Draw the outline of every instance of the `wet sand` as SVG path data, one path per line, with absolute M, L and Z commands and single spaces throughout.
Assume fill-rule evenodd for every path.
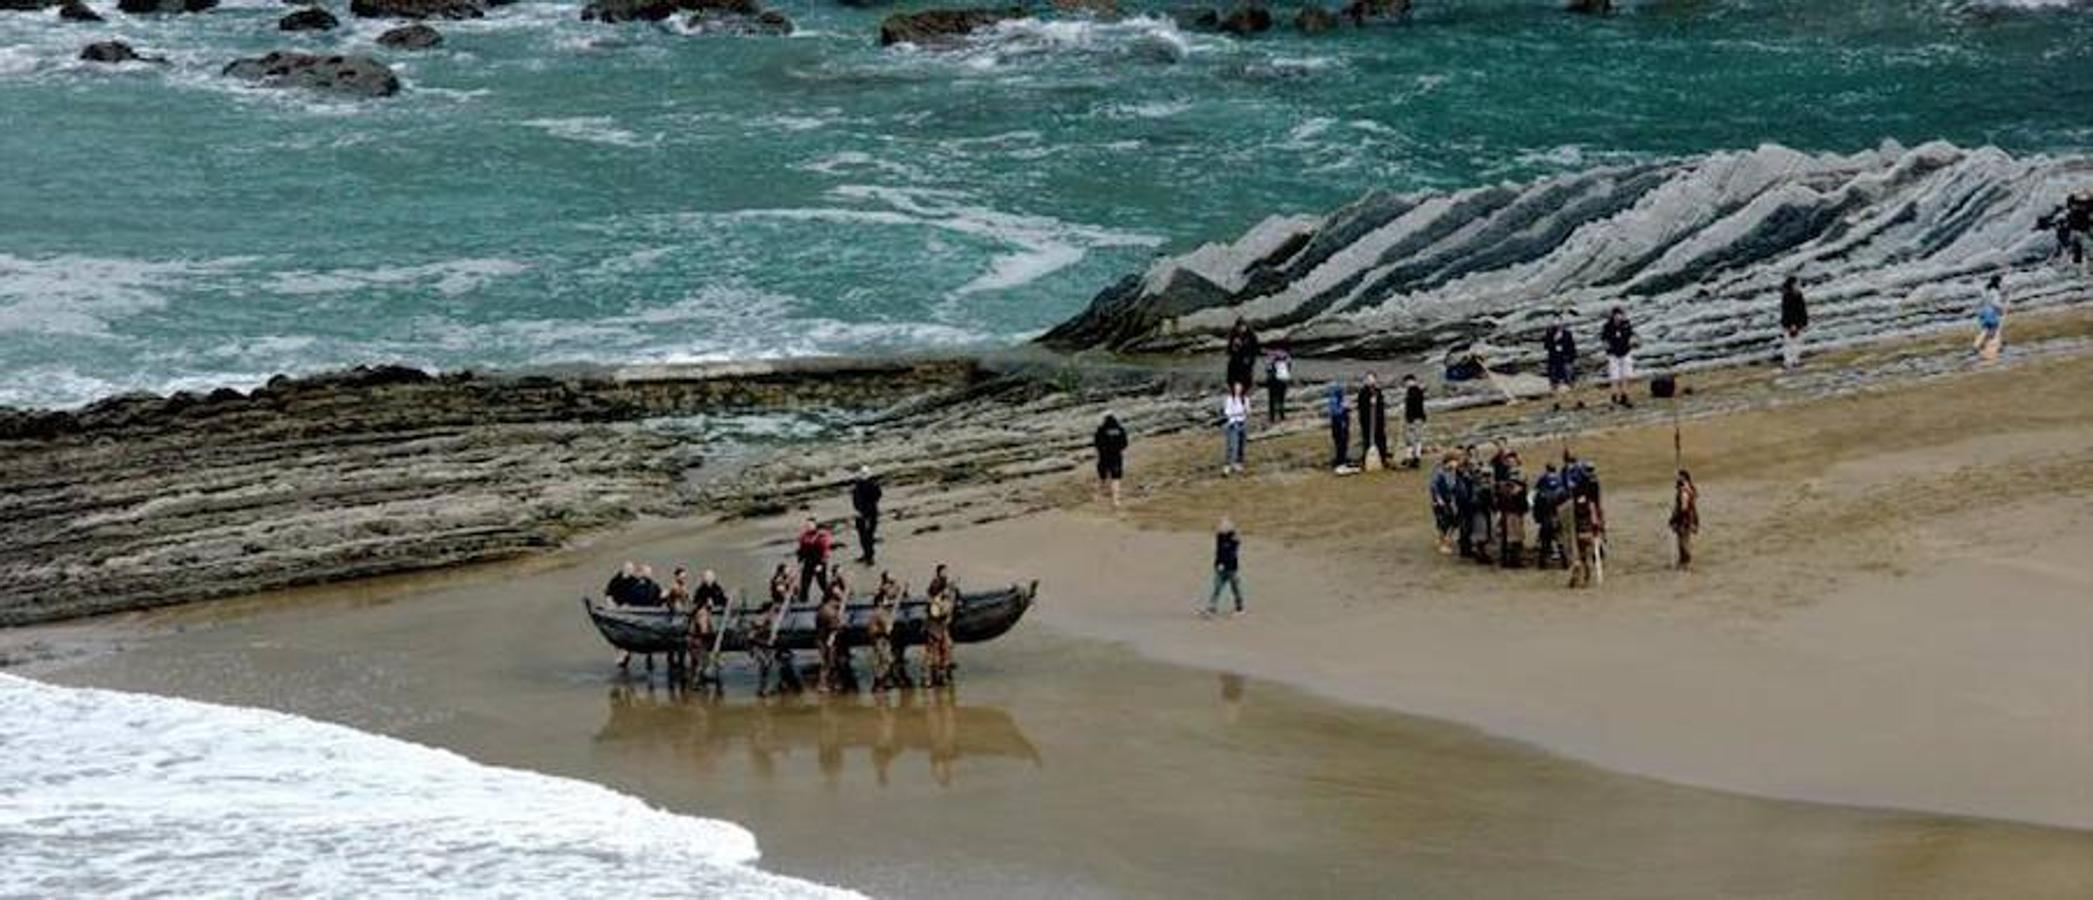
M 619 559 L 736 561 L 723 567 L 729 583 L 752 583 L 774 551 L 747 531 L 659 524 L 529 564 L 196 606 L 130 620 L 125 652 L 46 666 L 39 678 L 277 708 L 452 749 L 478 760 L 595 780 L 677 811 L 736 820 L 758 834 L 770 869 L 891 896 L 1113 897 L 1158 896 L 1959 897 L 1994 895 L 2082 897 L 2093 884 L 2093 835 L 2084 831 L 1753 798 L 1612 773 L 1463 727 L 1318 698 L 1252 677 L 1148 661 L 1115 644 L 1070 636 L 1065 626 L 1107 600 L 1048 589 L 1038 615 L 998 643 L 962 649 L 962 685 L 948 696 L 759 702 L 739 674 L 722 701 L 678 694 L 656 679 L 618 678 L 608 651 L 574 606 Z

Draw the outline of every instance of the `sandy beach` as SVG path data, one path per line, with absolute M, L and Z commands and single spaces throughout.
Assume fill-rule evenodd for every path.
M 1566 592 L 1559 573 L 1484 570 L 1433 551 L 1419 472 L 1328 475 L 1315 428 L 1276 429 L 1253 443 L 1250 479 L 1208 476 L 1205 434 L 1136 444 L 1132 501 L 1117 515 L 1092 502 L 1080 474 L 1056 475 L 1059 508 L 971 527 L 890 533 L 882 563 L 911 578 L 946 560 L 973 586 L 1041 577 L 1042 602 L 1011 637 L 963 651 L 962 686 L 953 694 L 758 701 L 740 671 L 718 701 L 671 690 L 658 675 L 623 677 L 573 605 L 621 560 L 696 561 L 751 587 L 784 552 L 791 516 L 733 522 L 653 520 L 525 561 L 199 604 L 9 635 L 92 650 L 28 666 L 35 677 L 280 709 L 462 752 L 479 761 L 595 780 L 673 810 L 743 822 L 762 841 L 767 869 L 886 895 L 911 896 L 1522 896 L 2085 896 L 2093 875 L 2093 612 L 2086 559 L 2093 360 L 2063 352 L 1991 372 L 1952 373 L 1810 400 L 1760 368 L 1708 373 L 1682 415 L 1683 448 L 1705 494 L 1707 527 L 1696 572 L 1669 571 L 1662 512 L 1672 426 L 1587 412 L 1574 449 L 1602 463 L 1617 549 L 1601 590 Z M 1251 614 L 1235 621 L 1198 620 L 1213 522 L 1225 513 L 1242 525 Z M 1519 433 L 1550 413 L 1529 404 L 1444 415 L 1441 434 Z

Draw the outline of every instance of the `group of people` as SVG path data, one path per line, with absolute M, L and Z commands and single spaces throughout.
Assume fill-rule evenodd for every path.
M 1441 553 L 1505 568 L 1567 569 L 1571 588 L 1588 587 L 1603 580 L 1607 522 L 1597 465 L 1564 451 L 1560 465 L 1550 461 L 1530 482 L 1518 451 L 1499 443 L 1487 454 L 1475 445 L 1445 454 L 1428 482 L 1428 493 Z M 1676 474 L 1669 525 L 1676 539 L 1676 565 L 1683 570 L 1692 564 L 1692 543 L 1700 528 L 1698 493 L 1689 472 L 1681 468 Z M 1530 519 L 1535 539 L 1529 555 L 1527 536 Z
M 2053 211 L 2038 220 L 2037 228 L 2052 230 L 2056 243 L 2050 259 L 2053 263 L 2061 261 L 2078 268 L 2089 277 L 2093 277 L 2093 189 L 2079 191 L 2067 196 L 2064 202 Z

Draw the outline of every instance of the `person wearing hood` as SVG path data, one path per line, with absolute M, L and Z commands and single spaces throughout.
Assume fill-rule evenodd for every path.
M 1128 433 L 1113 413 L 1107 413 L 1093 435 L 1093 446 L 1097 455 L 1096 464 L 1100 495 L 1107 498 L 1115 509 L 1121 506 L 1121 485 L 1124 475 L 1124 455 L 1129 443 Z

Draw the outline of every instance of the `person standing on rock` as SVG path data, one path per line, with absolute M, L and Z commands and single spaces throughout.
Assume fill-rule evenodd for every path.
M 1791 274 L 1784 281 L 1781 292 L 1780 322 L 1783 335 L 1782 341 L 1783 367 L 1792 370 L 1801 364 L 1803 334 L 1809 326 L 1807 301 L 1800 287 L 1798 276 Z
M 1404 467 L 1414 469 L 1421 467 L 1421 458 L 1426 436 L 1427 419 L 1426 398 L 1425 391 L 1414 374 L 1405 374 L 1403 380 L 1403 437 L 1405 448 Z
M 1329 422 L 1333 453 L 1331 464 L 1333 470 L 1342 473 L 1349 468 L 1349 429 L 1350 417 L 1346 402 L 1347 386 L 1342 378 L 1332 379 L 1326 389 L 1325 412 Z
M 1268 424 L 1276 424 L 1285 420 L 1287 394 L 1292 376 L 1292 360 L 1289 351 L 1282 345 L 1276 347 L 1267 354 L 1266 365 L 1266 381 L 1268 396 Z
M 1546 373 L 1552 394 L 1558 397 L 1574 388 L 1576 361 L 1576 346 L 1573 332 L 1568 323 L 1566 314 L 1558 311 L 1543 338 L 1546 363 Z M 1558 410 L 1562 407 L 1559 398 L 1553 407 Z
M 861 546 L 859 562 L 867 566 L 875 566 L 879 506 L 884 492 L 868 467 L 861 467 L 852 488 L 852 502 L 855 513 L 856 532 Z
M 1634 377 L 1633 353 L 1635 342 L 1634 329 L 1623 307 L 1614 306 L 1600 334 L 1608 356 L 1608 373 L 1612 404 L 1631 409 L 1633 404 L 1628 392 L 1630 383 Z
M 1096 467 L 1101 497 L 1108 498 L 1113 508 L 1118 509 L 1121 504 L 1121 485 L 1124 475 L 1124 455 L 1130 441 L 1127 432 L 1117 419 L 1115 414 L 1107 413 L 1093 436 L 1093 445 L 1097 456 Z
M 1232 384 L 1222 406 L 1224 447 L 1224 476 L 1243 473 L 1245 469 L 1245 459 L 1247 435 L 1247 420 L 1249 409 L 1246 385 Z
M 821 527 L 816 519 L 810 517 L 805 520 L 803 529 L 797 540 L 796 556 L 800 569 L 797 587 L 796 604 L 804 606 L 807 602 L 811 591 L 817 587 L 825 591 L 828 585 L 827 566 L 833 543 L 831 535 Z
M 1378 384 L 1376 373 L 1368 372 L 1357 397 L 1356 407 L 1362 442 L 1362 466 L 1371 457 L 1379 462 L 1381 468 L 1387 468 L 1390 462 L 1387 441 L 1387 420 L 1384 393 Z
M 1233 615 L 1240 616 L 1245 612 L 1244 597 L 1240 582 L 1240 539 L 1230 518 L 1222 518 L 1217 529 L 1214 558 L 1214 572 L 1210 594 L 1202 615 L 1210 618 L 1219 613 L 1218 603 L 1224 587 L 1231 592 L 1234 603 Z
M 1226 345 L 1227 359 L 1226 373 L 1228 385 L 1232 388 L 1240 386 L 1246 396 L 1252 387 L 1256 364 L 1261 355 L 1261 349 L 1257 336 L 1247 325 L 1245 321 L 1239 318 L 1232 328 Z
M 1981 361 L 1987 363 L 1996 361 L 2002 352 L 2002 331 L 2006 305 L 2001 276 L 1994 273 L 1987 283 L 1977 313 L 1979 328 L 1974 347 Z

